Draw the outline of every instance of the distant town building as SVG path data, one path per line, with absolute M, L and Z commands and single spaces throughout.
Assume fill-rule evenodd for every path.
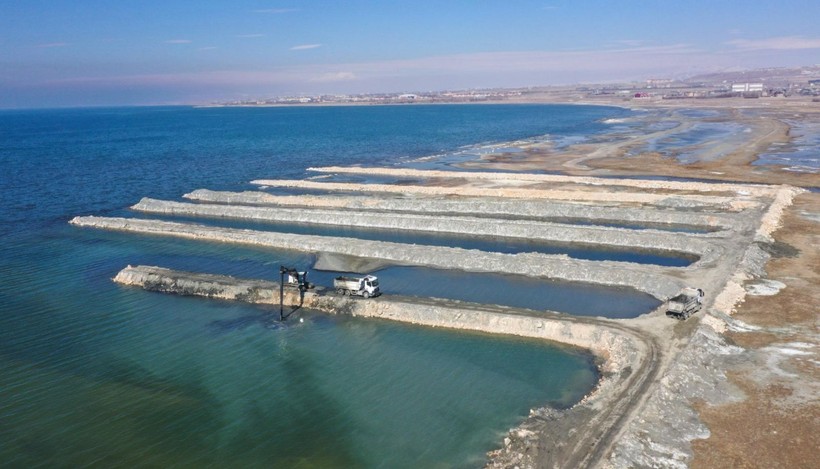
M 811 88 L 820 88 L 820 79 L 813 79 L 815 80 L 810 80 L 808 81 L 810 89 Z
M 731 91 L 735 93 L 762 93 L 764 89 L 763 83 L 737 83 L 732 85 Z
M 669 87 L 675 82 L 671 79 L 647 79 L 646 82 L 647 87 L 653 88 L 664 87 Z

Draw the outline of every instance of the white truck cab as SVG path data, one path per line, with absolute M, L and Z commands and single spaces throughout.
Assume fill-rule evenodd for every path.
M 357 296 L 361 296 L 367 298 L 378 296 L 381 294 L 377 277 L 370 275 L 363 277 L 346 277 L 342 276 L 334 278 L 334 288 L 338 294 L 342 295 Z

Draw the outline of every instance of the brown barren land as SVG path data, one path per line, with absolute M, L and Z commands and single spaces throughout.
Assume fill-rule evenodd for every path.
M 462 167 L 474 169 L 489 168 L 517 171 L 535 170 L 557 172 L 570 175 L 632 176 L 645 175 L 694 178 L 707 180 L 792 185 L 803 187 L 820 187 L 820 174 L 789 171 L 778 165 L 752 165 L 762 153 L 776 145 L 790 143 L 792 132 L 787 120 L 801 120 L 820 123 L 820 104 L 807 99 L 799 100 L 774 99 L 766 100 L 753 100 L 757 106 L 749 106 L 749 100 L 738 98 L 684 103 L 654 102 L 642 101 L 638 103 L 620 100 L 600 100 L 594 104 L 647 108 L 666 111 L 668 116 L 682 122 L 677 128 L 631 135 L 627 139 L 601 143 L 588 143 L 571 146 L 560 152 L 549 147 L 537 146 L 528 149 L 522 154 L 490 154 L 475 162 L 464 163 Z M 733 123 L 743 125 L 749 129 L 747 136 L 740 141 L 725 141 L 707 148 L 695 149 L 699 154 L 699 161 L 681 165 L 673 157 L 653 151 L 636 151 L 642 143 L 686 130 L 696 120 L 678 115 L 677 109 L 694 105 L 716 110 L 722 114 L 701 121 Z M 647 119 L 647 125 L 654 122 Z
M 695 455 L 692 468 L 801 468 L 817 467 L 820 444 L 820 368 L 817 360 L 818 314 L 820 303 L 820 223 L 805 217 L 807 213 L 820 214 L 820 193 L 800 195 L 784 218 L 783 227 L 774 234 L 781 249 L 766 266 L 769 279 L 780 281 L 787 286 L 775 296 L 749 296 L 734 316 L 739 320 L 761 329 L 726 333 L 737 344 L 752 351 L 753 360 L 738 365 L 729 371 L 729 377 L 748 397 L 744 401 L 719 407 L 699 406 L 700 416 L 712 432 L 709 438 L 694 442 Z M 777 354 L 777 350 L 793 350 L 792 354 Z
M 772 256 L 766 267 L 766 279 L 786 285 L 778 293 L 767 296 L 747 296 L 731 318 L 739 323 L 724 332 L 722 339 L 743 349 L 742 359 L 719 371 L 747 397 L 742 401 L 715 406 L 699 401 L 697 396 L 678 396 L 690 401 L 709 431 L 709 436 L 693 441 L 694 458 L 687 463 L 694 468 L 798 468 L 820 467 L 820 350 L 818 328 L 820 302 L 820 193 L 801 194 L 784 213 L 781 227 L 774 233 L 775 243 L 766 248 Z M 475 162 L 465 163 L 464 168 L 524 171 L 546 171 L 578 176 L 662 176 L 724 181 L 791 185 L 809 188 L 820 188 L 820 175 L 816 172 L 794 172 L 777 165 L 754 165 L 759 155 L 776 145 L 789 144 L 793 137 L 789 121 L 820 123 L 820 104 L 806 100 L 757 100 L 728 99 L 691 103 L 639 103 L 643 106 L 675 116 L 678 107 L 703 107 L 720 110 L 720 116 L 710 120 L 738 123 L 749 128 L 748 137 L 738 142 L 725 142 L 701 149 L 700 160 L 684 165 L 672 156 L 634 150 L 651 138 L 663 137 L 666 131 L 636 135 L 624 140 L 576 145 L 559 152 L 547 146 L 531 148 L 521 154 L 490 154 Z M 610 104 L 635 107 L 634 103 L 602 100 L 593 104 Z M 681 126 L 692 125 L 692 119 L 681 118 Z

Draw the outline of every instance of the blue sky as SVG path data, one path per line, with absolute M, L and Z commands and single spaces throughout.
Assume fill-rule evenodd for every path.
M 715 0 L 569 1 L 356 1 L 200 1 L 0 0 L 0 108 L 194 103 L 300 94 L 416 91 L 622 81 L 685 76 L 707 71 L 820 64 L 820 2 L 816 0 L 754 1 Z

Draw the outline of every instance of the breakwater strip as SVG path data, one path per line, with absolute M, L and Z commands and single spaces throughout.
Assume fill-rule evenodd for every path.
M 389 213 L 378 213 L 363 211 L 316 209 L 309 210 L 292 208 L 238 206 L 234 205 L 196 204 L 143 198 L 139 203 L 130 208 L 137 211 L 170 215 L 197 216 L 241 219 L 270 222 L 318 224 L 351 227 L 399 230 L 409 230 L 466 235 L 514 238 L 597 247 L 612 247 L 667 253 L 674 256 L 699 258 L 707 254 L 707 262 L 719 256 L 720 248 L 694 235 L 652 231 L 638 231 L 620 228 L 580 226 L 522 220 L 510 220 L 457 216 L 434 216 L 415 214 Z
M 415 245 L 377 241 L 368 241 L 351 238 L 304 235 L 227 228 L 165 221 L 86 216 L 73 218 L 70 223 L 76 226 L 218 242 L 234 243 L 308 252 L 334 254 L 364 259 L 370 259 L 388 264 L 430 267 L 441 269 L 456 269 L 473 272 L 503 273 L 621 287 L 629 287 L 649 294 L 663 301 L 677 292 L 682 286 L 681 280 L 669 274 L 669 270 L 658 266 L 606 261 L 601 262 L 572 259 L 562 256 L 533 253 L 505 254 L 438 246 Z
M 550 340 L 591 350 L 607 364 L 601 369 L 606 373 L 618 373 L 634 362 L 634 345 L 621 342 L 627 339 L 608 331 L 611 322 L 586 318 L 578 318 L 566 315 L 545 316 L 533 310 L 532 315 L 503 313 L 491 306 L 443 300 L 402 301 L 386 297 L 381 297 L 365 300 L 307 290 L 302 296 L 296 288 L 287 287 L 283 290 L 285 305 L 302 307 L 333 314 L 346 314 L 354 316 L 383 318 L 420 325 L 512 335 Z M 154 266 L 129 266 L 117 273 L 113 280 L 120 284 L 140 287 L 146 290 L 259 304 L 278 305 L 280 287 L 278 282 L 253 279 L 242 279 L 230 276 L 180 271 Z M 603 325 L 597 327 L 589 325 L 599 322 Z
M 741 210 L 748 207 L 748 203 L 738 205 L 736 197 L 691 195 L 658 194 L 637 192 L 615 192 L 527 188 L 508 186 L 482 187 L 458 187 L 407 185 L 342 183 L 338 182 L 321 182 L 298 180 L 258 179 L 250 182 L 260 186 L 348 192 L 393 193 L 433 196 L 494 197 L 579 201 L 586 202 L 610 202 L 644 204 L 680 207 L 709 207 L 724 208 L 728 210 Z
M 533 409 L 524 422 L 510 433 L 520 445 L 522 440 L 533 444 L 539 439 L 546 439 L 552 449 L 544 453 L 542 462 L 568 464 L 572 467 L 581 467 L 594 460 L 608 446 L 607 436 L 617 428 L 623 414 L 640 396 L 657 372 L 658 346 L 650 336 L 611 321 L 558 315 L 547 317 L 523 310 L 501 309 L 480 305 L 431 299 L 421 302 L 382 298 L 363 300 L 306 292 L 301 300 L 296 289 L 286 288 L 286 303 L 329 313 L 390 320 L 425 326 L 484 332 L 547 340 L 590 350 L 599 360 L 600 380 L 595 390 L 570 410 L 558 412 L 548 408 Z M 278 304 L 279 285 L 274 282 L 241 279 L 225 276 L 185 272 L 149 266 L 128 266 L 116 275 L 115 282 L 148 290 L 262 304 Z
M 703 234 L 677 234 L 669 238 L 697 240 L 716 253 L 705 253 L 698 263 L 685 269 L 622 262 L 578 260 L 559 255 L 536 253 L 505 254 L 457 248 L 373 241 L 351 238 L 246 230 L 167 221 L 77 216 L 72 225 L 206 241 L 243 244 L 318 254 L 317 268 L 344 272 L 357 263 L 369 266 L 399 265 L 495 274 L 513 274 L 538 278 L 631 288 L 664 300 L 684 286 L 702 287 L 707 291 L 702 318 L 703 326 L 719 321 L 725 307 L 742 293 L 745 280 L 761 274 L 754 266 L 764 257 L 780 216 L 798 190 L 787 187 L 750 188 L 733 193 L 721 185 L 708 195 L 688 189 L 673 193 L 667 188 L 641 192 L 643 181 L 636 181 L 636 191 L 585 186 L 484 179 L 477 181 L 446 181 L 446 187 L 430 185 L 421 186 L 296 182 L 292 186 L 393 194 L 373 204 L 390 204 L 397 199 L 418 213 L 416 202 L 436 204 L 463 203 L 472 210 L 487 200 L 549 205 L 557 200 L 562 206 L 589 207 L 593 202 L 599 216 L 611 207 L 640 216 L 640 212 L 656 214 L 678 212 L 697 217 L 718 217 L 729 230 Z M 628 321 L 575 317 L 547 312 L 428 298 L 391 297 L 368 302 L 310 293 L 299 299 L 304 307 L 341 314 L 397 320 L 427 326 L 535 337 L 587 348 L 602 359 L 602 379 L 596 392 L 566 413 L 540 408 L 504 438 L 504 447 L 491 453 L 490 467 L 587 467 L 603 462 L 626 433 L 643 441 L 644 423 L 653 419 L 651 400 L 663 391 L 665 377 L 673 376 L 690 343 L 691 326 L 671 322 L 659 309 Z M 196 286 L 174 274 L 155 275 L 140 285 L 148 289 L 246 301 L 275 303 L 276 284 L 225 288 L 218 277 L 198 278 Z M 687 458 L 689 440 L 672 430 L 673 438 L 663 440 L 675 462 Z M 660 414 L 666 415 L 670 398 L 661 393 Z M 464 214 L 453 210 L 439 215 L 459 220 Z M 212 212 L 229 214 L 235 208 L 224 204 Z M 642 454 L 658 440 L 654 438 L 639 448 Z M 669 233 L 646 230 L 643 235 L 663 236 Z M 401 217 L 405 215 L 389 208 L 383 212 Z M 353 202 L 369 198 L 343 195 Z M 296 304 L 296 292 L 290 291 L 289 301 Z M 656 419 L 654 429 L 667 427 Z M 576 218 L 583 220 L 586 214 L 580 210 Z M 544 197 L 540 200 L 526 200 L 521 197 Z M 561 202 L 554 194 L 572 199 Z M 464 198 L 484 194 L 486 199 Z M 678 430 L 680 418 L 671 425 Z M 273 181 L 288 186 L 290 181 Z M 168 206 L 172 212 L 182 206 Z M 688 367 L 679 368 L 686 375 Z
M 760 196 L 771 195 L 777 190 L 775 186 L 766 186 L 747 184 L 719 184 L 702 182 L 614 178 L 525 173 L 483 172 L 431 170 L 422 170 L 406 168 L 362 167 L 351 166 L 349 167 L 331 166 L 329 167 L 309 167 L 308 171 L 327 173 L 376 175 L 400 177 L 443 178 L 453 178 L 477 180 L 502 181 L 523 181 L 539 183 L 563 183 L 598 186 L 616 186 L 638 188 L 645 190 L 661 190 L 707 192 L 748 192 Z
M 427 198 L 378 198 L 363 196 L 344 196 L 300 195 L 296 196 L 274 195 L 260 191 L 229 192 L 198 189 L 182 196 L 190 200 L 227 204 L 290 206 L 296 207 L 329 208 L 447 214 L 462 214 L 480 217 L 485 216 L 500 218 L 521 218 L 541 220 L 564 219 L 571 225 L 573 220 L 582 220 L 587 224 L 605 224 L 610 222 L 631 224 L 668 225 L 682 227 L 700 227 L 718 230 L 736 228 L 739 224 L 732 218 L 720 213 L 704 213 L 646 207 L 637 208 L 606 203 L 595 205 L 557 201 L 517 200 L 506 200 L 499 198 L 469 198 L 449 199 Z

